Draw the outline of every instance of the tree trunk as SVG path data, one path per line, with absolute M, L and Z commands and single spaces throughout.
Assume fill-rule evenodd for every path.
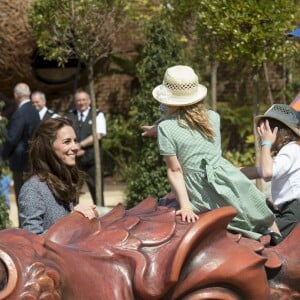
M 253 127 L 255 146 L 255 165 L 258 166 L 260 165 L 260 149 L 259 140 L 256 128 L 255 120 L 254 119 L 259 113 L 259 98 L 258 85 L 259 77 L 258 73 L 256 73 L 253 78 Z M 256 185 L 258 189 L 262 191 L 262 180 L 260 179 L 256 179 Z
M 263 65 L 265 78 L 267 86 L 268 96 L 270 106 L 271 104 L 272 106 L 274 102 L 272 93 L 270 83 L 268 71 L 268 68 L 266 62 L 264 62 Z
M 96 202 L 97 206 L 104 206 L 103 191 L 101 173 L 102 175 L 101 169 L 102 169 L 100 157 L 99 152 L 100 154 L 99 140 L 98 142 L 96 127 L 96 102 L 94 88 L 94 72 L 93 63 L 89 61 L 88 68 L 88 79 L 89 93 L 91 98 L 92 120 L 93 145 L 94 149 L 95 174 L 96 197 Z
M 284 103 L 288 102 L 287 101 L 286 97 L 287 87 L 287 80 L 288 82 L 287 73 L 287 69 L 286 60 L 284 57 L 283 62 L 283 86 L 284 94 L 283 92 Z
M 215 61 L 212 63 L 211 80 L 211 84 L 212 102 L 212 108 L 215 112 L 217 109 L 217 74 L 219 63 L 220 62 Z

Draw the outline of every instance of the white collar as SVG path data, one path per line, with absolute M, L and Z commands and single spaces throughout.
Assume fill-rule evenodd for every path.
M 24 100 L 19 104 L 18 108 L 19 108 L 28 102 L 30 102 L 30 99 L 26 99 Z
M 48 110 L 46 106 L 42 108 L 39 112 L 40 119 L 42 120 L 47 112 L 47 110 Z
M 81 114 L 82 114 L 83 122 L 85 120 L 89 112 L 90 108 L 90 107 L 85 110 L 86 111 L 80 112 L 78 109 L 77 114 L 79 120 L 81 118 Z

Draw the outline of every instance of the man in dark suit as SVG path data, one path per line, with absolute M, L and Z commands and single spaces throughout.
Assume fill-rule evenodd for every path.
M 28 166 L 28 150 L 29 146 L 28 143 L 31 138 L 34 131 L 40 122 L 40 120 L 38 112 L 32 104 L 30 100 L 30 89 L 28 85 L 24 83 L 18 83 L 14 89 L 14 97 L 17 104 L 17 108 L 13 114 L 9 122 L 3 146 L 2 155 L 3 160 L 9 162 L 9 166 L 13 174 L 14 186 L 15 193 L 17 204 L 18 206 L 18 201 L 17 201 L 20 189 L 23 184 L 23 172 L 27 170 Z
M 57 115 L 53 110 L 47 108 L 46 103 L 46 97 L 44 93 L 40 91 L 34 91 L 31 96 L 31 100 L 34 107 L 38 110 L 39 114 L 41 120 L 45 120 L 54 117 L 59 117 L 58 113 Z

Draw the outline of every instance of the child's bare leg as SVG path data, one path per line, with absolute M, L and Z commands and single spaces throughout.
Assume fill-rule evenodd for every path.
M 271 231 L 274 232 L 279 233 L 277 234 L 281 235 L 280 231 L 275 221 L 274 222 L 270 228 Z

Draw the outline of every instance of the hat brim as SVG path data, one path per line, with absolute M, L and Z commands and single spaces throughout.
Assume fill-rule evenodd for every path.
M 288 123 L 283 120 L 282 119 L 271 116 L 261 115 L 259 115 L 254 118 L 256 126 L 258 126 L 258 125 L 262 119 L 273 119 L 278 121 L 284 124 L 293 131 L 296 135 L 300 137 L 300 130 L 297 128 L 293 127 Z
M 201 101 L 206 97 L 207 93 L 207 89 L 204 85 L 198 84 L 197 90 L 193 94 L 186 96 L 177 96 L 173 94 L 169 95 L 170 96 L 163 95 L 162 96 L 160 92 L 164 85 L 162 84 L 153 89 L 152 94 L 155 99 L 159 102 L 166 105 L 173 106 L 185 106 L 194 104 Z

